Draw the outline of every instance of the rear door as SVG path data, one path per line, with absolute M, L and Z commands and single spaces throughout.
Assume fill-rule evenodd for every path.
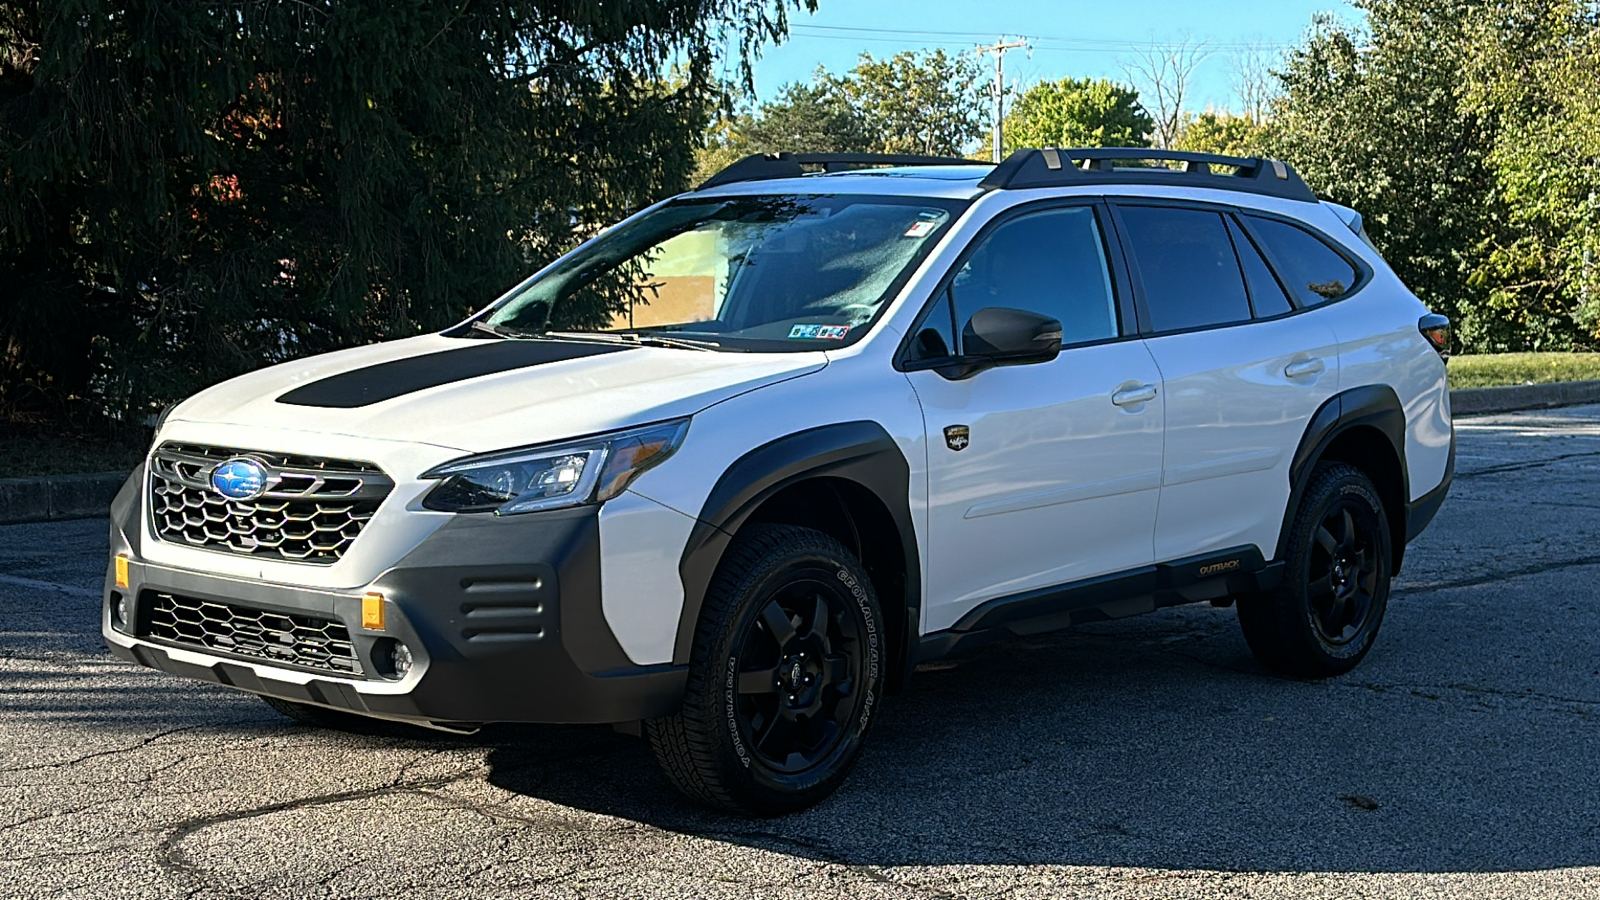
M 1165 450 L 1154 551 L 1158 563 L 1254 544 L 1271 560 L 1290 492 L 1289 464 L 1311 417 L 1338 388 L 1338 344 L 1332 329 L 1317 315 L 1301 311 L 1288 296 L 1231 210 L 1225 208 L 1127 201 L 1117 204 L 1117 221 L 1128 252 L 1148 348 L 1160 369 L 1165 393 Z

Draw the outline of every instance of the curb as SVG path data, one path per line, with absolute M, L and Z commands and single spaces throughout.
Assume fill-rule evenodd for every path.
M 66 475 L 35 478 L 0 478 L 0 525 L 96 517 L 105 516 L 112 500 L 127 477 L 126 473 L 113 472 L 82 475 Z M 1480 415 L 1594 403 L 1600 403 L 1600 380 L 1454 390 L 1450 392 L 1452 413 L 1456 416 Z
M 1596 403 L 1600 403 L 1600 380 L 1591 380 L 1454 390 L 1450 391 L 1451 409 L 1454 416 L 1478 415 Z
M 128 477 L 128 473 L 105 473 L 24 478 L 0 478 L 0 524 L 8 524 L 97 517 L 105 516 L 112 500 Z

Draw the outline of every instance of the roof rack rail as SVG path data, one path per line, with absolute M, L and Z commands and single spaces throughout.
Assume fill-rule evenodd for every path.
M 1249 192 L 1298 201 L 1319 202 L 1316 196 L 1294 170 L 1282 161 L 1140 148 L 1016 149 L 979 183 L 986 189 L 1016 189 L 1104 184 L 1133 184 L 1182 185 Z M 1182 169 L 1151 166 L 1119 166 L 1115 164 L 1140 161 L 1182 162 Z M 1232 175 L 1213 171 L 1213 165 L 1232 168 Z
M 748 181 L 795 177 L 806 174 L 806 166 L 820 167 L 823 172 L 829 172 L 879 166 L 990 165 L 986 162 L 961 158 L 906 154 L 837 153 L 783 153 L 773 154 L 756 154 L 745 157 L 729 165 L 700 185 L 698 189 L 705 189 L 722 185 Z

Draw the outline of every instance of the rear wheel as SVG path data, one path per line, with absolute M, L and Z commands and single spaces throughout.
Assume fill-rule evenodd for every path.
M 881 613 L 866 573 L 848 550 L 825 533 L 793 526 L 755 525 L 743 532 L 728 552 L 707 593 L 695 639 L 689 683 L 682 709 L 676 715 L 645 723 L 645 737 L 669 778 L 689 796 L 720 809 L 757 815 L 774 815 L 810 807 L 837 788 L 854 762 L 880 700 L 883 670 Z
M 1285 674 L 1307 677 L 1329 677 L 1351 671 L 1371 649 L 1385 613 L 1392 569 L 1392 543 L 1383 504 L 1372 482 L 1358 469 L 1342 462 L 1319 465 L 1301 501 L 1288 538 L 1284 582 L 1278 590 L 1241 599 L 1237 609 L 1245 639 L 1259 662 Z

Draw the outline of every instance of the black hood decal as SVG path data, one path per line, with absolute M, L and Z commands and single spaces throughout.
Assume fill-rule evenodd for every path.
M 334 375 L 297 387 L 275 398 L 279 403 L 326 408 L 355 408 L 374 404 L 425 389 L 506 371 L 619 351 L 629 347 L 554 340 L 509 340 L 498 340 L 386 362 Z

